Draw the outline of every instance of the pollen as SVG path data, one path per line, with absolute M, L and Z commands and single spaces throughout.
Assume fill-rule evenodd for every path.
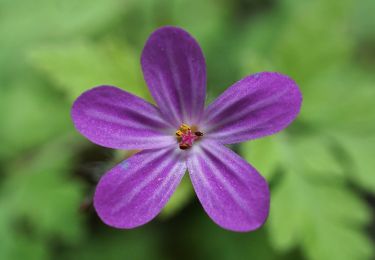
M 179 128 L 175 133 L 178 141 L 179 143 L 179 147 L 181 150 L 185 150 L 191 148 L 194 142 L 199 140 L 203 135 L 203 133 L 199 131 L 197 131 L 197 127 L 194 126 L 190 127 L 190 126 L 186 124 L 182 124 Z

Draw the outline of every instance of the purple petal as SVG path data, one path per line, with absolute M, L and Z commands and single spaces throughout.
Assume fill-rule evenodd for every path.
M 207 137 L 213 138 L 224 144 L 236 143 L 273 134 L 287 127 L 296 117 L 299 113 L 302 101 L 302 95 L 296 83 L 290 78 L 282 74 L 269 72 L 262 72 L 244 78 L 230 87 L 211 104 L 207 108 L 205 112 L 205 120 L 202 124 L 207 133 Z
M 173 136 L 173 129 L 161 117 L 158 109 L 140 98 L 118 88 L 109 86 L 100 86 L 84 92 L 74 103 L 71 113 L 74 124 L 78 131 L 90 140 L 95 143 L 106 147 L 118 149 L 147 149 L 167 146 L 176 144 L 176 140 Z
M 215 142 L 206 141 L 200 146 L 200 150 L 195 153 L 188 159 L 187 164 L 191 180 L 197 195 L 203 207 L 212 220 L 222 227 L 229 230 L 242 232 L 255 230 L 263 224 L 268 216 L 270 199 L 268 186 L 266 181 L 257 171 L 238 155 L 223 145 Z
M 182 29 L 168 26 L 160 28 L 153 33 L 148 40 L 143 50 L 141 61 L 144 77 L 153 96 L 164 117 L 177 128 L 182 123 L 193 125 L 198 123 L 203 113 L 206 89 L 206 69 L 204 56 L 198 44 L 192 36 Z
M 94 200 L 94 206 L 100 218 L 108 225 L 118 228 L 133 228 L 144 224 L 150 221 L 160 212 L 180 182 L 186 170 L 185 162 L 178 157 L 182 154 L 175 149 L 164 148 L 156 150 L 145 150 L 134 155 L 111 170 L 102 177 L 96 189 Z

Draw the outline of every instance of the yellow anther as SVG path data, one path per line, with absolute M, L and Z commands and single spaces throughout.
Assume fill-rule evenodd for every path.
M 184 134 L 183 133 L 181 130 L 177 130 L 175 134 L 176 134 L 176 136 L 180 137 Z
M 178 130 L 177 129 L 175 133 L 177 137 L 178 138 L 176 138 L 179 144 L 179 149 L 184 150 L 191 148 L 194 142 L 198 140 L 203 136 L 203 132 L 198 131 L 197 127 L 193 125 L 192 127 L 186 124 L 181 124 Z
M 185 132 L 189 130 L 191 130 L 191 128 L 186 124 L 182 124 L 179 129 L 183 132 Z

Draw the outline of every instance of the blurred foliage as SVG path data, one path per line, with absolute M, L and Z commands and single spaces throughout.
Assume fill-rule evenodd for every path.
M 165 0 L 49 1 L 0 0 L 0 116 L 2 120 L 0 133 L 0 259 L 276 259 L 341 260 L 372 259 L 373 251 L 374 214 L 375 164 L 373 159 L 375 143 L 375 75 L 375 36 L 374 1 L 334 0 L 239 0 L 231 1 Z M 188 177 L 184 180 L 158 219 L 139 229 L 128 231 L 111 230 L 98 220 L 90 202 L 98 176 L 130 153 L 108 153 L 88 142 L 74 131 L 70 118 L 70 104 L 81 92 L 98 85 L 115 85 L 151 101 L 140 70 L 139 58 L 145 40 L 154 29 L 165 24 L 181 26 L 193 34 L 201 44 L 206 57 L 208 69 L 208 101 L 212 100 L 231 84 L 245 75 L 260 71 L 277 71 L 290 75 L 302 89 L 304 101 L 300 117 L 284 132 L 274 136 L 248 142 L 234 148 L 260 171 L 271 183 L 271 213 L 265 227 L 258 231 L 246 234 L 232 233 L 221 229 L 209 220 L 195 198 Z
M 300 117 L 286 134 L 244 144 L 242 150 L 249 161 L 264 169 L 266 176 L 271 181 L 277 170 L 280 176 L 272 193 L 271 215 L 268 224 L 271 240 L 277 250 L 284 251 L 300 246 L 308 259 L 369 259 L 373 253 L 371 241 L 363 231 L 365 226 L 371 221 L 370 211 L 352 185 L 358 186 L 370 192 L 374 192 L 375 188 L 372 184 L 375 177 L 367 165 L 372 161 L 364 156 L 374 152 L 357 143 L 364 140 L 374 149 L 375 143 L 368 143 L 373 141 L 375 122 L 375 115 L 372 104 L 375 97 L 374 77 L 357 63 L 354 55 L 357 44 L 352 36 L 358 28 L 351 26 L 353 10 L 357 6 L 355 1 L 285 1 L 280 3 L 279 10 L 263 23 L 263 18 L 255 18 L 257 24 L 263 27 L 261 31 L 250 24 L 246 38 L 248 44 L 240 54 L 243 61 L 243 70 L 247 72 L 267 70 L 269 65 L 274 70 L 283 72 L 291 76 L 300 84 L 304 97 L 304 101 Z M 258 154 L 259 150 L 268 157 L 269 163 Z M 366 167 L 365 174 L 362 167 Z M 253 55 L 256 59 L 250 60 Z
M 130 87 L 133 91 L 131 92 L 147 99 L 146 88 L 144 84 L 140 68 L 139 59 L 139 55 L 134 55 L 134 53 L 130 48 L 109 40 L 103 43 L 96 44 L 80 42 L 69 45 L 57 46 L 49 48 L 44 47 L 40 50 L 34 50 L 31 54 L 31 61 L 35 66 L 43 71 L 50 76 L 52 81 L 58 83 L 61 88 L 69 97 L 71 101 L 78 97 L 82 92 L 95 86 L 106 84 L 125 88 Z

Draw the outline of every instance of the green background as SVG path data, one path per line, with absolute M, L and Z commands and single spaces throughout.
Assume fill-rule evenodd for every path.
M 238 0 L 232 1 L 216 0 L 78 0 L 0 0 L 0 259 L 219 259 L 256 259 L 359 260 L 373 259 L 375 230 L 374 212 L 375 204 L 375 0 Z M 212 100 L 233 83 L 246 75 L 261 71 L 278 71 L 295 78 L 303 93 L 304 101 L 300 116 L 287 130 L 273 136 L 232 147 L 250 162 L 268 179 L 271 189 L 271 209 L 269 219 L 263 228 L 253 233 L 235 233 L 223 230 L 209 219 L 197 201 L 187 177 L 160 216 L 145 226 L 132 230 L 116 230 L 106 226 L 99 220 L 91 204 L 92 194 L 101 175 L 115 164 L 129 155 L 130 151 L 116 151 L 96 146 L 75 132 L 70 117 L 70 107 L 75 98 L 86 89 L 103 84 L 116 85 L 151 101 L 140 70 L 139 58 L 145 41 L 151 32 L 162 25 L 178 25 L 189 31 L 200 43 L 206 56 L 208 69 L 208 99 Z

